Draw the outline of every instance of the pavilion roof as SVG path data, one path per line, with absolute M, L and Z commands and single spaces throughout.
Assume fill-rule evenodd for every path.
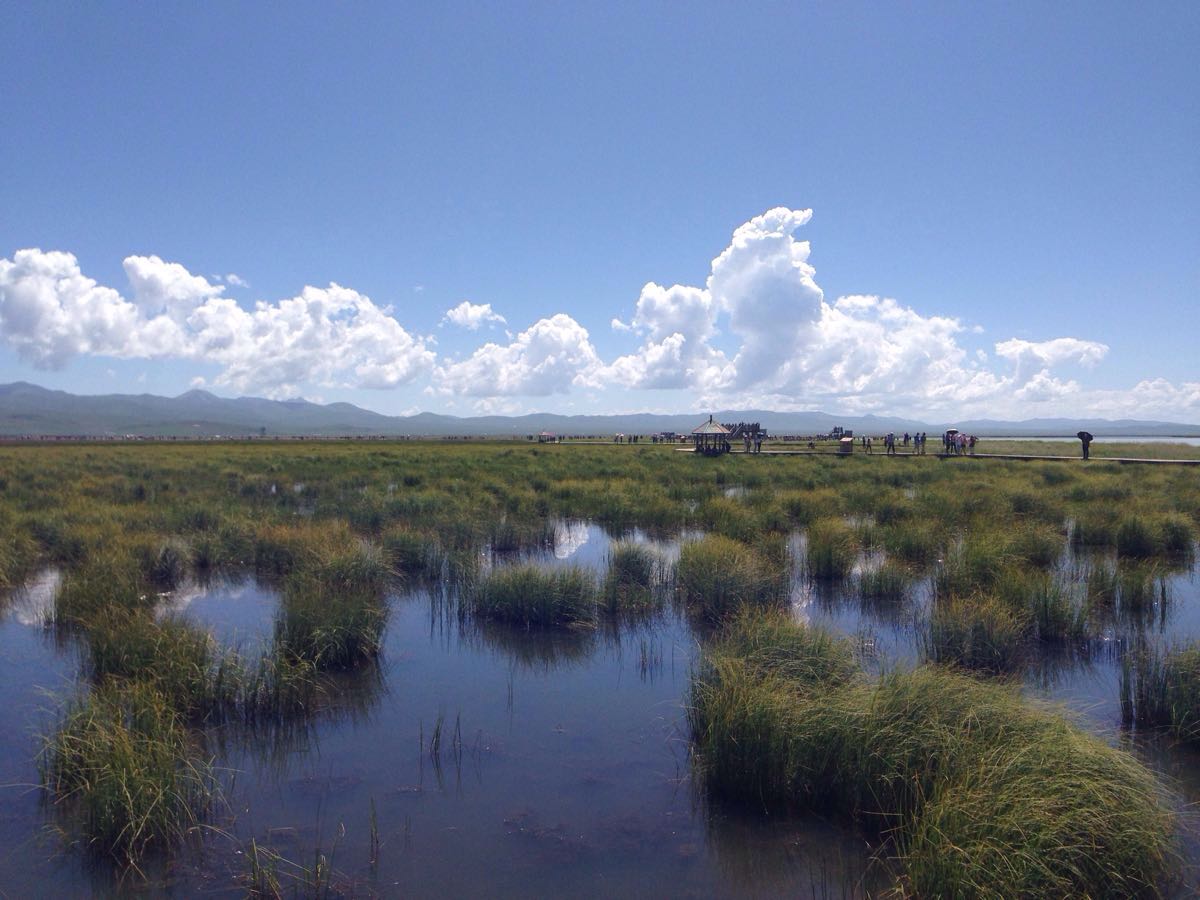
M 729 434 L 730 430 L 726 428 L 719 423 L 714 422 L 710 416 L 709 421 L 704 423 L 697 428 L 693 429 L 692 434 Z

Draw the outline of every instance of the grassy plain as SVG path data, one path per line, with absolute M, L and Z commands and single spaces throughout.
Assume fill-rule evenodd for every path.
M 215 799 L 201 746 L 208 727 L 281 728 L 313 714 L 346 674 L 371 670 L 387 625 L 389 592 L 404 581 L 430 580 L 457 598 L 456 613 L 491 629 L 504 625 L 576 632 L 671 601 L 694 614 L 702 642 L 749 606 L 768 616 L 716 643 L 693 691 L 694 736 L 706 785 L 754 803 L 781 796 L 790 806 L 831 806 L 870 822 L 905 860 L 905 886 L 919 893 L 973 891 L 1009 864 L 1014 892 L 1057 892 L 1074 878 L 1098 892 L 1150 885 L 1168 869 L 1167 822 L 1155 784 L 1131 757 L 1102 746 L 993 680 L 1049 648 L 1141 622 L 1163 602 L 1162 575 L 1191 563 L 1200 516 L 1200 470 L 1187 467 L 822 456 L 697 458 L 652 445 L 536 446 L 511 442 L 256 443 L 0 446 L 0 586 L 13 586 L 41 567 L 58 567 L 65 575 L 48 627 L 83 650 L 82 689 L 46 742 L 44 785 L 93 850 L 132 862 L 196 829 Z M 787 608 L 789 577 L 797 569 L 873 603 L 898 603 L 919 580 L 932 583 L 934 599 L 923 627 L 926 667 L 871 682 L 835 638 L 801 632 L 769 613 Z M 283 596 L 272 642 L 259 660 L 245 660 L 193 626 L 156 616 L 158 596 L 186 578 L 243 571 L 275 585 Z M 696 533 L 671 566 L 634 544 L 616 544 L 605 572 L 547 571 L 520 561 L 523 552 L 547 547 L 561 518 L 594 520 L 613 532 Z M 1197 714 L 1193 656 L 1176 656 L 1153 671 L 1144 664 L 1138 722 L 1191 736 Z M 1063 793 L 1054 822 L 1025 831 L 1026 803 L 1046 785 Z M 1062 848 L 1085 833 L 1094 834 L 1107 862 Z M 1091 781 L 1072 780 L 1071 760 L 1083 759 Z M 1163 456 L 1198 452 L 1138 444 Z

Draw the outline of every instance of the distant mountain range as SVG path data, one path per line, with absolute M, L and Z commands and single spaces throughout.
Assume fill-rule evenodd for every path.
M 670 414 L 580 415 L 532 414 L 512 417 L 502 416 L 457 417 L 428 413 L 406 416 L 386 416 L 347 403 L 317 404 L 302 400 L 277 401 L 258 398 L 225 399 L 197 389 L 172 398 L 146 394 L 81 396 L 18 382 L 0 386 L 0 436 L 34 435 L 213 437 L 218 436 L 365 436 L 525 436 L 544 431 L 573 435 L 648 434 L 661 431 L 689 432 L 707 418 L 707 413 Z M 988 420 L 930 423 L 899 417 L 841 416 L 820 412 L 779 412 L 756 410 L 723 410 L 712 412 L 717 422 L 757 422 L 771 434 L 825 434 L 838 425 L 862 433 L 921 431 L 940 433 L 951 425 L 980 436 L 1070 436 L 1083 428 L 1098 436 L 1200 436 L 1200 426 L 1158 421 L 1078 419 L 1034 419 L 1015 422 Z

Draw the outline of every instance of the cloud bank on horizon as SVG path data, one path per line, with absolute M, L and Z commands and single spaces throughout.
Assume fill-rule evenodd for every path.
M 645 284 L 628 319 L 613 318 L 612 330 L 637 346 L 606 363 L 586 328 L 565 311 L 540 319 L 518 333 L 505 330 L 505 343 L 486 342 L 462 359 L 438 356 L 435 339 L 410 333 L 389 308 L 336 283 L 247 309 L 224 292 L 236 276 L 210 280 L 156 256 L 129 256 L 123 263 L 130 290 L 125 294 L 85 276 L 71 252 L 24 249 L 0 261 L 0 340 L 36 369 L 61 369 L 80 356 L 175 360 L 216 365 L 213 386 L 244 394 L 290 397 L 312 386 L 380 389 L 419 386 L 435 398 L 468 398 L 481 410 L 523 401 L 545 408 L 548 398 L 613 389 L 679 392 L 679 407 L 818 409 L 849 413 L 980 415 L 1020 418 L 1062 414 L 1200 420 L 1200 383 L 1148 379 L 1122 390 L 1090 388 L 1061 372 L 1065 366 L 1086 372 L 1102 364 L 1109 348 L 1102 342 L 1067 336 L 1036 342 L 1009 337 L 973 354 L 958 339 L 969 328 L 956 318 L 922 313 L 889 297 L 853 294 L 827 301 L 810 262 L 811 245 L 794 237 L 813 212 L 778 207 L 739 225 L 728 246 L 714 259 L 704 286 Z M 464 301 L 446 312 L 441 323 L 470 332 L 509 325 L 490 305 Z

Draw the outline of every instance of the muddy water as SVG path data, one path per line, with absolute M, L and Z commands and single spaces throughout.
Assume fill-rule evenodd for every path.
M 213 819 L 219 833 L 152 873 L 157 885 L 184 895 L 238 896 L 250 839 L 300 866 L 311 866 L 318 847 L 333 864 L 335 886 L 351 895 L 630 896 L 847 896 L 890 883 L 855 833 L 814 817 L 778 820 L 705 804 L 691 781 L 684 704 L 698 639 L 685 618 L 670 610 L 651 621 L 576 633 L 535 633 L 460 619 L 443 591 L 419 589 L 392 597 L 381 665 L 343 680 L 336 700 L 317 712 L 307 727 L 241 742 L 215 731 L 205 738 L 225 776 L 228 806 Z M 128 891 L 44 828 L 58 821 L 35 790 L 36 735 L 50 724 L 44 690 L 72 691 L 80 665 L 70 645 L 56 645 L 41 623 L 51 606 L 58 575 L 46 572 L 0 606 L 0 885 L 15 895 L 109 895 Z M 1133 740 L 1119 731 L 1118 662 L 1129 631 L 1116 626 L 1088 645 L 1041 654 L 1021 675 L 1028 693 L 1064 703 L 1097 733 L 1134 749 L 1176 791 L 1181 803 L 1200 801 L 1200 756 L 1160 740 Z M 928 581 L 916 583 L 901 603 L 864 602 L 846 585 L 813 583 L 798 566 L 791 597 L 798 617 L 828 625 L 853 637 L 868 665 L 879 668 L 916 661 L 933 589 Z M 164 601 L 162 610 L 208 626 L 225 646 L 262 647 L 272 635 L 279 596 L 248 578 L 185 585 Z M 592 523 L 561 522 L 551 546 L 531 554 L 482 554 L 485 567 L 525 560 L 603 570 L 613 537 Z M 1140 622 L 1143 637 L 1163 641 L 1200 636 L 1200 587 L 1192 570 L 1167 575 L 1168 602 Z M 668 563 L 678 558 L 680 541 L 636 532 L 624 537 L 647 544 Z M 372 863 L 372 807 L 381 843 Z M 1184 854 L 1200 860 L 1200 849 L 1188 838 Z M 298 869 L 280 862 L 284 884 Z M 804 538 L 797 535 L 792 552 L 802 559 Z M 1066 558 L 1064 573 L 1082 561 Z

